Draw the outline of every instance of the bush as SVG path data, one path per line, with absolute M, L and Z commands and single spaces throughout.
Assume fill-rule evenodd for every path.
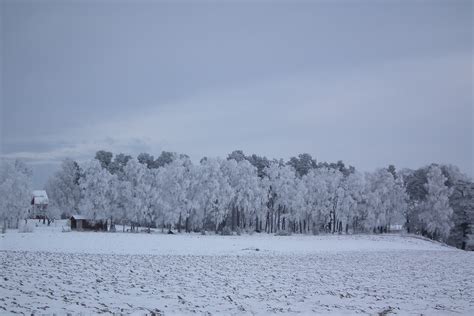
M 225 226 L 221 231 L 221 235 L 224 236 L 229 236 L 233 235 L 233 233 L 229 227 Z
M 29 223 L 23 223 L 23 224 L 19 226 L 18 231 L 20 233 L 32 233 L 34 230 L 34 226 Z
M 466 244 L 466 250 L 469 250 L 474 251 L 474 234 L 469 234 L 468 236 L 468 240 Z
M 293 234 L 289 231 L 283 230 L 281 230 L 277 232 L 276 231 L 275 236 L 290 236 Z

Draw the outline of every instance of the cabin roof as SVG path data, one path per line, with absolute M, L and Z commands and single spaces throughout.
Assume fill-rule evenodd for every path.
M 34 190 L 33 192 L 32 190 L 32 195 L 33 199 L 32 200 L 32 204 L 37 205 L 43 204 L 48 204 L 49 202 L 49 200 L 47 194 L 45 190 Z
M 47 194 L 45 190 L 33 190 L 32 194 L 36 197 L 36 196 L 41 197 L 39 196 L 43 197 L 46 197 L 47 199 Z

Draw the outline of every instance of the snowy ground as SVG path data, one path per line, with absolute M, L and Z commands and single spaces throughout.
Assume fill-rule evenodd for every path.
M 34 233 L 21 233 L 10 231 L 0 237 L 0 313 L 101 313 L 163 312 L 167 314 L 209 313 L 216 314 L 267 314 L 271 313 L 332 314 L 376 313 L 389 312 L 404 314 L 474 314 L 474 252 L 465 252 L 413 237 L 389 236 L 298 236 L 280 237 L 263 235 L 243 236 L 220 236 L 106 233 L 93 233 L 61 232 L 60 224 L 52 227 L 37 228 Z

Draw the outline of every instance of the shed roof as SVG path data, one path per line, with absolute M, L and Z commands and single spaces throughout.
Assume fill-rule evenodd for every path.
M 74 218 L 76 220 L 88 220 L 88 218 L 86 216 L 77 214 L 75 215 L 73 215 L 69 218 L 73 219 Z

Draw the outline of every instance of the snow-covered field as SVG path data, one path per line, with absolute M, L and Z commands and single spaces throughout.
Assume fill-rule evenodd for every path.
M 474 314 L 474 253 L 461 251 L 419 238 L 392 235 L 380 236 L 297 236 L 279 237 L 260 234 L 239 236 L 140 234 L 120 233 L 62 232 L 61 223 L 48 227 L 37 227 L 33 233 L 20 233 L 12 231 L 0 236 L 0 313 L 130 313 L 145 313 L 186 314 L 190 313 L 235 314 L 262 314 L 279 313 L 326 314 L 384 313 L 415 314 Z

